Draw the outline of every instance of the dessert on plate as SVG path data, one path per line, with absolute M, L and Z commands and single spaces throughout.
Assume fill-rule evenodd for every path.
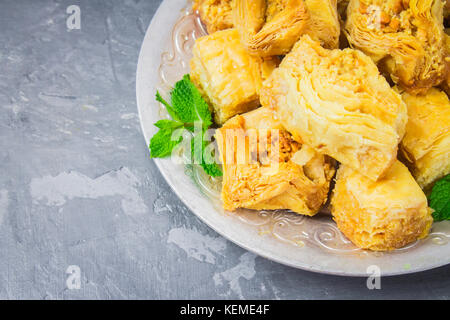
M 296 141 L 292 137 L 283 127 L 280 121 L 276 120 L 272 112 L 264 107 L 241 115 L 237 115 L 228 121 L 217 131 L 216 135 L 219 151 L 223 166 L 222 201 L 225 209 L 232 210 L 239 208 L 272 210 L 277 209 L 289 209 L 297 213 L 312 216 L 316 214 L 326 202 L 328 194 L 330 183 L 335 171 L 334 160 L 324 155 L 316 153 L 313 149 Z
M 436 88 L 432 88 L 424 95 L 417 96 L 404 92 L 402 97 L 406 104 L 408 109 L 408 123 L 406 128 L 406 132 L 401 144 L 401 148 L 408 164 L 414 176 L 421 187 L 428 190 L 433 183 L 444 176 L 450 174 L 450 102 L 448 96 L 443 92 Z
M 442 83 L 446 78 L 449 66 L 448 55 L 445 45 L 443 18 L 443 2 L 432 0 L 416 0 L 412 1 L 394 0 L 385 1 L 379 0 L 351 0 L 347 9 L 347 20 L 345 24 L 345 31 L 350 44 L 354 47 L 362 51 L 373 59 L 379 66 L 388 73 L 393 81 L 403 87 L 409 92 L 415 94 L 424 94 L 429 89 Z
M 150 146 L 152 156 L 166 156 L 185 138 L 178 135 L 175 141 L 170 139 L 180 127 L 192 135 L 193 158 L 205 173 L 213 177 L 222 176 L 219 186 L 223 208 L 232 212 L 240 208 L 256 210 L 286 210 L 312 218 L 329 205 L 332 217 L 343 234 L 358 247 L 370 250 L 385 251 L 397 249 L 427 236 L 434 221 L 450 220 L 450 103 L 448 98 L 450 83 L 450 31 L 444 29 L 444 16 L 448 27 L 449 1 L 420 0 L 194 0 L 193 7 L 197 11 L 209 34 L 197 39 L 193 48 L 190 73 L 177 83 L 171 93 L 172 101 L 165 101 L 158 92 L 157 100 L 166 106 L 170 119 L 163 119 L 155 124 L 160 130 L 152 139 Z M 204 137 L 212 129 L 215 133 L 212 143 Z
M 295 139 L 309 145 L 318 152 L 329 155 L 340 162 L 357 170 L 375 181 L 382 176 L 396 160 L 398 145 L 403 136 L 407 120 L 406 106 L 399 94 L 394 91 L 380 74 L 376 66 L 370 58 L 359 51 L 351 49 L 326 49 L 308 36 L 303 36 L 265 83 L 261 93 L 261 104 L 274 110 L 288 131 L 292 133 Z

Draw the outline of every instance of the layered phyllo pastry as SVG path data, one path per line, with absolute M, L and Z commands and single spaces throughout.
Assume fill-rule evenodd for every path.
M 373 181 L 347 166 L 340 166 L 337 173 L 336 182 L 331 201 L 331 211 L 339 229 L 355 244 L 361 248 L 380 251 L 400 248 L 416 240 L 427 236 L 433 220 L 427 204 L 427 199 L 424 193 L 406 167 L 400 161 L 396 161 L 389 169 L 385 176 L 377 181 Z
M 262 105 L 275 111 L 288 132 L 292 134 L 295 140 L 309 145 L 319 153 L 328 155 L 372 180 L 376 180 L 385 174 L 397 158 L 397 148 L 404 134 L 407 118 L 406 106 L 399 94 L 394 91 L 380 74 L 374 62 L 360 51 L 351 49 L 338 50 L 340 49 L 329 50 L 322 47 L 308 36 L 303 36 L 265 83 L 261 93 L 261 101 Z
M 216 123 L 220 125 L 235 115 L 249 111 L 259 106 L 259 93 L 264 79 L 268 77 L 278 63 L 278 57 L 269 57 L 263 58 L 250 55 L 241 43 L 237 30 L 233 29 L 221 31 L 196 39 L 193 51 L 193 57 L 190 63 L 191 69 L 191 79 L 201 92 L 213 110 Z
M 406 128 L 406 132 L 401 144 L 402 151 L 413 174 L 420 186 L 427 190 L 438 179 L 450 173 L 450 104 L 448 96 L 443 92 L 435 88 L 431 88 L 426 95 L 419 96 L 403 93 L 402 96 L 408 108 L 408 123 Z
M 300 214 L 311 216 L 316 214 L 326 202 L 331 180 L 335 172 L 335 163 L 331 158 L 317 153 L 311 148 L 296 141 L 284 128 L 269 109 L 260 108 L 242 115 L 238 115 L 229 120 L 217 131 L 216 136 L 221 161 L 223 168 L 222 200 L 224 209 L 232 211 L 239 208 L 275 210 L 273 209 L 288 209 Z
M 348 40 L 352 46 L 359 49 L 369 56 L 378 64 L 381 69 L 386 71 L 394 82 L 399 84 L 411 93 L 424 93 L 430 88 L 443 82 L 446 78 L 450 62 L 447 58 L 449 53 L 445 48 L 443 17 L 443 2 L 434 0 L 391 0 L 387 1 L 379 0 L 351 0 L 348 7 L 345 28 Z

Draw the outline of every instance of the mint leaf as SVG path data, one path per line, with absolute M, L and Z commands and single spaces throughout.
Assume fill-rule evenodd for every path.
M 166 108 L 166 109 L 171 117 L 175 120 L 178 121 L 180 120 L 176 112 L 172 106 L 167 102 L 163 99 L 159 92 L 157 90 L 156 97 L 156 101 L 157 101 L 163 104 Z
M 223 174 L 221 169 L 219 165 L 215 163 L 215 159 L 213 154 L 206 154 L 205 151 L 206 147 L 209 145 L 209 141 L 204 140 L 204 132 L 200 135 L 195 135 L 191 141 L 191 150 L 192 158 L 193 162 L 199 164 L 204 170 L 208 175 L 215 177 L 222 176 Z
M 183 125 L 183 123 L 178 121 L 168 120 L 158 120 L 154 125 L 159 128 L 161 129 L 170 128 L 175 128 L 182 127 Z
M 192 163 L 198 164 L 202 164 L 203 142 L 202 135 L 201 135 L 196 134 L 191 140 L 191 155 L 192 155 L 191 159 Z
M 213 177 L 219 177 L 223 175 L 223 173 L 221 169 L 218 164 L 214 163 L 212 164 L 208 164 L 202 163 L 201 165 L 205 172 L 209 175 Z
M 450 220 L 450 174 L 449 174 L 436 182 L 432 189 L 429 199 L 429 204 L 432 209 L 434 209 L 433 215 L 434 221 Z
M 177 128 L 168 128 L 164 128 L 159 130 L 152 138 L 149 145 L 150 153 L 151 158 L 161 158 L 169 156 L 174 148 L 182 141 L 182 137 L 175 139 L 172 138 L 172 135 Z
M 173 120 L 166 119 L 157 121 L 154 125 L 160 129 L 157 134 L 153 136 L 150 142 L 150 154 L 152 158 L 160 158 L 169 156 L 173 150 L 183 139 L 181 135 L 174 138 L 173 134 L 177 129 L 182 128 L 195 132 L 195 123 L 201 122 L 200 130 L 203 134 L 196 134 L 192 140 L 192 159 L 204 169 L 206 173 L 214 177 L 223 175 L 219 165 L 215 163 L 214 154 L 206 155 L 203 153 L 208 145 L 208 141 L 204 141 L 204 135 L 206 131 L 213 123 L 210 109 L 208 104 L 203 98 L 200 92 L 190 80 L 188 73 L 179 81 L 175 85 L 171 93 L 171 104 L 162 98 L 159 92 L 156 93 L 156 100 L 164 105 Z M 194 140 L 200 147 L 194 149 Z
M 209 148 L 210 142 L 206 140 L 202 140 L 202 161 L 201 165 L 205 172 L 209 175 L 215 177 L 221 176 L 223 175 L 222 171 L 220 167 L 216 162 L 215 154 L 214 153 L 214 149 Z M 204 138 L 204 133 L 203 136 Z
M 171 93 L 171 99 L 173 108 L 182 122 L 191 124 L 197 121 L 202 121 L 202 128 L 207 128 L 212 125 L 212 121 L 211 112 L 208 105 L 201 95 L 199 91 L 191 81 L 189 75 L 185 75 L 182 80 L 178 81 Z

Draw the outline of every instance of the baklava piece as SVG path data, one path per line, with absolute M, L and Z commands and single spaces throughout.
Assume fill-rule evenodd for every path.
M 234 26 L 239 30 L 243 44 L 251 54 L 262 56 L 281 55 L 288 53 L 297 40 L 304 34 L 309 34 L 314 38 L 321 41 L 324 46 L 331 47 L 337 47 L 339 39 L 339 34 L 340 30 L 337 12 L 336 0 L 271 0 L 267 1 L 263 0 L 234 0 L 233 5 Z
M 310 17 L 310 22 L 306 34 L 310 35 L 311 38 L 320 42 L 323 47 L 330 49 L 338 48 L 339 44 L 340 30 L 340 25 L 339 16 L 337 8 L 337 0 L 304 0 Z
M 239 31 L 243 43 L 249 52 L 254 55 L 264 56 L 279 55 L 286 54 L 298 39 L 306 30 L 309 20 L 309 16 L 303 0 L 281 0 L 277 1 L 273 0 L 234 0 L 233 6 L 234 25 Z
M 216 136 L 220 156 L 223 166 L 223 174 L 222 197 L 224 209 L 232 211 L 238 208 L 264 210 L 289 209 L 300 214 L 311 216 L 317 213 L 327 200 L 331 180 L 335 172 L 335 162 L 331 158 L 317 153 L 312 149 L 295 141 L 268 109 L 260 108 L 243 115 L 238 115 L 227 121 L 225 125 L 217 131 Z
M 262 58 L 250 55 L 240 42 L 237 30 L 232 29 L 215 32 L 210 35 L 202 37 L 196 40 L 193 51 L 193 57 L 190 63 L 191 69 L 191 79 L 200 90 L 213 109 L 216 123 L 220 125 L 233 116 L 254 109 L 259 106 L 259 94 L 263 81 L 278 64 L 278 58 Z
M 368 55 L 378 64 L 380 68 L 387 71 L 390 75 L 392 80 L 400 85 L 413 94 L 425 93 L 428 89 L 441 83 L 446 79 L 449 67 L 448 53 L 445 49 L 443 18 L 443 2 L 436 0 L 391 0 L 387 1 L 379 0 L 351 0 L 347 10 L 347 18 L 345 29 L 348 40 L 352 46 L 361 50 Z
M 380 178 L 396 160 L 398 145 L 403 137 L 407 119 L 406 106 L 399 94 L 394 91 L 380 74 L 376 66 L 370 58 L 358 50 L 348 49 L 341 50 L 337 49 L 329 50 L 322 48 L 319 43 L 311 40 L 309 36 L 303 36 L 265 83 L 261 93 L 261 104 L 274 110 L 287 130 L 292 134 L 297 141 L 306 143 L 320 153 L 326 154 L 356 170 L 373 180 Z
M 416 240 L 427 236 L 433 220 L 427 204 L 427 198 L 406 167 L 401 162 L 396 161 L 383 178 L 375 182 L 363 176 L 356 171 L 346 166 L 341 166 L 338 170 L 336 182 L 331 201 L 331 211 L 339 229 L 358 247 L 378 251 L 390 250 L 402 247 Z
M 197 10 L 204 25 L 205 25 L 209 34 L 213 33 L 217 31 L 228 29 L 233 27 L 233 23 L 232 10 L 231 4 L 232 0 L 194 0 L 193 5 L 193 11 Z
M 450 173 L 450 104 L 448 96 L 443 92 L 433 87 L 426 95 L 420 96 L 415 96 L 404 92 L 402 96 L 408 108 L 408 123 L 406 128 L 406 132 L 401 144 L 401 149 L 405 158 L 408 160 L 412 172 L 417 181 L 422 188 L 427 189 L 438 179 Z

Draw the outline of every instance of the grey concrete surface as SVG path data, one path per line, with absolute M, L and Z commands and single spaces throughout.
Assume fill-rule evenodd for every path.
M 119 1 L 31 0 L 0 0 L 0 298 L 10 299 L 313 299 L 356 298 L 360 299 L 403 298 L 448 299 L 450 295 L 450 266 L 412 275 L 382 278 L 380 290 L 367 290 L 366 279 L 337 277 L 305 272 L 280 265 L 249 253 L 221 237 L 202 223 L 179 200 L 170 189 L 149 157 L 147 147 L 141 133 L 135 101 L 135 73 L 139 49 L 146 29 L 160 1 L 128 0 Z M 81 7 L 81 30 L 68 31 L 66 8 L 73 3 Z M 76 282 L 67 283 L 69 266 L 78 266 L 80 271 L 80 288 L 76 290 Z

